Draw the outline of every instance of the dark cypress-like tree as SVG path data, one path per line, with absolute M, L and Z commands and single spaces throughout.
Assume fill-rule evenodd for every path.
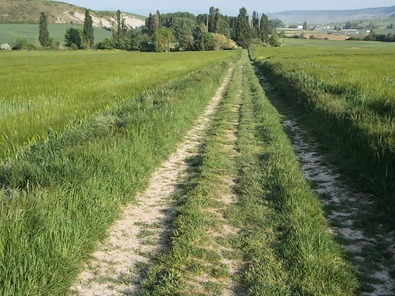
M 50 45 L 49 31 L 48 30 L 47 15 L 43 12 L 41 12 L 39 26 L 39 41 L 42 47 L 49 47 Z
M 252 33 L 254 38 L 257 38 L 259 36 L 260 26 L 259 13 L 255 11 L 254 11 L 252 15 L 251 23 L 252 29 Z
M 260 26 L 259 33 L 261 41 L 265 43 L 268 43 L 270 35 L 270 32 L 271 30 L 268 16 L 264 14 L 262 14 L 260 22 Z
M 89 47 L 92 47 L 94 43 L 94 34 L 93 21 L 88 9 L 86 9 L 85 12 L 85 17 L 83 27 L 83 41 L 86 42 Z
M 214 7 L 210 7 L 209 11 L 208 20 L 208 32 L 214 33 L 218 33 L 220 25 L 220 22 L 221 16 L 219 12 L 219 9 Z
M 244 7 L 240 9 L 240 10 L 236 20 L 235 35 L 235 40 L 239 46 L 242 46 L 243 48 L 247 48 L 250 46 L 251 42 L 251 38 L 252 34 L 251 29 L 249 22 L 249 18 L 248 16 L 247 11 Z

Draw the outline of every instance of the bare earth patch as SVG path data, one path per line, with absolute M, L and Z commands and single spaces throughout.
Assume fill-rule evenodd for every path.
M 395 233 L 384 233 L 378 228 L 375 235 L 370 235 L 361 228 L 356 225 L 356 221 L 360 220 L 369 210 L 372 206 L 372 201 L 365 195 L 354 192 L 341 181 L 339 176 L 323 163 L 323 159 L 317 151 L 316 144 L 308 141 L 304 131 L 293 120 L 287 120 L 282 123 L 286 129 L 290 131 L 292 136 L 294 149 L 298 157 L 305 176 L 316 187 L 315 192 L 321 197 L 320 200 L 326 212 L 328 220 L 332 226 L 330 230 L 336 236 L 340 238 L 346 252 L 351 258 L 361 278 L 366 279 L 363 295 L 395 295 L 395 280 L 392 275 L 395 268 L 394 264 L 395 252 Z
M 78 277 L 70 290 L 76 295 L 101 295 L 133 295 L 139 293 L 138 284 L 141 265 L 149 264 L 150 253 L 158 252 L 165 247 L 164 241 L 167 236 L 170 220 L 174 212 L 173 208 L 172 197 L 177 190 L 179 180 L 186 172 L 188 168 L 187 160 L 194 156 L 203 132 L 207 127 L 211 117 L 215 110 L 229 81 L 231 70 L 193 128 L 187 134 L 184 141 L 170 158 L 158 168 L 151 178 L 148 188 L 142 193 L 137 196 L 137 203 L 125 207 L 121 219 L 115 222 L 108 231 L 108 238 L 100 244 L 96 252 L 92 253 L 92 260 L 87 264 L 85 269 Z

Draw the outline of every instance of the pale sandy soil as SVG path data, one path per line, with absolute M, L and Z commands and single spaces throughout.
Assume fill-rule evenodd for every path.
M 71 294 L 91 296 L 130 295 L 139 294 L 138 284 L 141 266 L 148 264 L 151 253 L 160 251 L 164 246 L 163 242 L 167 235 L 170 220 L 174 211 L 173 208 L 172 197 L 177 190 L 178 184 L 188 168 L 187 160 L 194 156 L 203 132 L 207 127 L 229 81 L 231 72 L 229 72 L 223 83 L 192 130 L 188 132 L 183 143 L 178 148 L 174 154 L 156 170 L 151 179 L 148 188 L 137 197 L 137 203 L 127 206 L 123 211 L 122 218 L 114 223 L 108 231 L 108 238 L 99 245 L 96 251 L 92 255 L 92 260 L 86 264 L 85 270 L 81 272 L 71 289 Z

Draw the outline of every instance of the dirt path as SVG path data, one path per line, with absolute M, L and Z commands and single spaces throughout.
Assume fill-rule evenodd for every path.
M 154 173 L 146 190 L 137 197 L 137 204 L 127 206 L 123 211 L 122 218 L 115 223 L 108 231 L 108 237 L 92 255 L 93 259 L 79 276 L 71 288 L 72 294 L 77 295 L 101 295 L 131 295 L 138 294 L 139 271 L 142 265 L 149 264 L 150 253 L 159 251 L 165 247 L 164 243 L 169 229 L 169 221 L 174 213 L 172 199 L 173 194 L 177 191 L 178 182 L 185 174 L 188 168 L 187 159 L 193 157 L 203 132 L 207 127 L 214 112 L 230 79 L 231 69 L 224 81 L 197 122 L 194 128 L 188 132 L 183 143 L 179 145 L 177 151 L 164 163 Z
M 375 235 L 368 234 L 363 228 L 358 225 L 362 219 L 369 211 L 372 206 L 372 201 L 365 195 L 353 192 L 349 187 L 340 180 L 340 176 L 323 163 L 323 159 L 318 152 L 317 146 L 314 142 L 308 141 L 304 131 L 299 127 L 297 123 L 291 120 L 287 120 L 283 122 L 284 127 L 289 130 L 292 136 L 294 149 L 301 163 L 301 166 L 305 176 L 315 187 L 315 191 L 321 198 L 321 203 L 325 209 L 328 221 L 332 225 L 330 229 L 335 236 L 339 238 L 347 254 L 356 268 L 362 285 L 362 295 L 395 295 L 395 278 L 390 275 L 394 272 L 395 240 L 395 233 L 385 233 L 380 229 L 375 229 Z

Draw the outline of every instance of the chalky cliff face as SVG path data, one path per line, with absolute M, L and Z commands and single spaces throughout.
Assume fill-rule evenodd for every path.
M 55 23 L 70 23 L 83 24 L 85 16 L 84 12 L 77 11 L 73 11 L 65 11 L 63 15 L 56 18 Z M 105 28 L 111 29 L 116 21 L 114 17 L 104 16 L 99 16 L 98 14 L 92 13 L 92 19 L 94 27 Z M 122 16 L 124 20 L 126 25 L 130 28 L 137 28 L 142 26 L 146 23 L 141 19 L 135 16 L 127 14 L 123 14 Z
M 73 24 L 83 24 L 84 18 L 84 13 L 85 9 L 71 4 L 60 2 L 48 2 L 40 0 L 30 0 L 32 1 L 20 0 L 10 1 L 0 0 L 0 23 L 38 23 L 40 14 L 41 12 L 45 12 L 48 16 L 48 21 L 51 25 L 52 23 Z M 111 28 L 115 22 L 115 12 L 99 12 L 91 11 L 91 15 L 93 20 L 93 26 L 100 28 Z M 129 13 L 121 13 L 127 27 L 132 28 L 141 27 L 145 22 L 143 17 L 139 17 Z

